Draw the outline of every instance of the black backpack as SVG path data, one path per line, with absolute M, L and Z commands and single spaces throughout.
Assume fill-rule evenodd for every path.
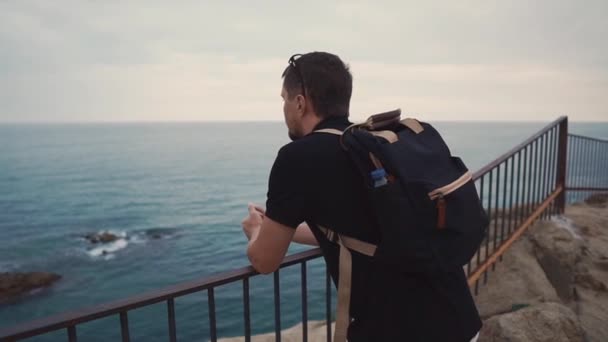
M 403 272 L 418 272 L 430 274 L 463 267 L 473 257 L 485 235 L 489 222 L 478 195 L 471 174 L 460 158 L 451 156 L 449 149 L 439 134 L 431 125 L 412 119 L 400 119 L 400 109 L 371 116 L 366 122 L 349 126 L 344 132 L 329 128 L 315 131 L 339 135 L 341 144 L 363 177 L 380 233 L 380 243 L 375 245 L 334 232 L 330 227 L 317 226 L 326 234 L 328 239 L 340 245 L 338 293 L 334 342 L 345 342 L 350 319 L 349 315 L 352 269 L 351 249 Z
M 449 149 L 440 135 L 431 125 L 412 119 L 400 119 L 401 110 L 372 115 L 367 121 L 348 127 L 342 134 L 340 142 L 364 178 L 381 234 L 381 238 L 374 255 L 378 260 L 395 266 L 405 271 L 432 271 L 463 266 L 473 257 L 485 235 L 489 222 L 478 195 L 470 172 L 460 158 L 452 156 Z

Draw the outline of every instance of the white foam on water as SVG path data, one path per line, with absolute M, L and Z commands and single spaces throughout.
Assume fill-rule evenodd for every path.
M 575 238 L 581 240 L 582 238 L 579 234 L 577 229 L 571 219 L 568 218 L 563 216 L 555 216 L 550 220 L 558 227 L 566 230 Z
M 107 254 L 103 256 L 104 260 L 110 260 L 115 258 L 115 254 Z
M 119 238 L 113 242 L 105 243 L 98 243 L 92 248 L 85 250 L 86 254 L 93 258 L 97 258 L 105 260 L 110 260 L 116 257 L 115 253 L 126 248 L 131 244 L 136 245 L 143 245 L 149 243 L 150 240 L 165 239 L 171 238 L 172 234 L 166 234 L 158 233 L 161 237 L 153 238 L 148 231 L 138 232 L 132 232 L 128 235 L 126 231 L 106 230 L 97 231 L 98 236 L 107 233 L 109 233 Z M 85 238 L 81 238 L 83 239 L 89 241 Z
M 89 250 L 86 252 L 92 257 L 97 257 L 102 256 L 106 257 L 111 254 L 123 249 L 127 247 L 129 243 L 125 238 L 122 238 L 117 240 L 110 243 L 104 244 Z
M 128 241 L 135 244 L 143 244 L 147 242 L 145 235 L 139 233 L 129 237 Z
M 100 230 L 95 233 L 83 233 L 79 234 L 78 239 L 84 241 L 90 241 L 88 236 L 100 236 L 106 234 L 110 234 L 115 236 L 118 238 L 126 238 L 127 236 L 127 232 L 125 231 L 111 230 Z
M 127 235 L 126 231 L 107 230 L 106 230 L 104 231 L 99 231 L 98 234 L 108 233 L 116 236 L 120 238 L 124 239 L 128 236 Z

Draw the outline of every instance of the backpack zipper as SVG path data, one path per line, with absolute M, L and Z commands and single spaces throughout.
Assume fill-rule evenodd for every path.
M 472 179 L 472 175 L 468 170 L 465 174 L 453 182 L 440 188 L 438 188 L 427 194 L 432 201 L 440 197 L 444 197 L 466 184 L 466 183 Z
M 440 188 L 434 190 L 428 194 L 429 198 L 433 200 L 437 199 L 436 207 L 437 209 L 437 229 L 441 230 L 446 227 L 446 203 L 445 196 L 453 192 L 461 187 L 473 178 L 471 174 L 468 170 L 465 174 L 453 182 L 447 185 Z

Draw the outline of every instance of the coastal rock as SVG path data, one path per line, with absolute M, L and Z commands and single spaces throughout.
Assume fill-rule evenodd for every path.
M 172 228 L 150 228 L 152 229 L 147 229 L 145 232 L 145 236 L 147 239 L 156 240 L 171 237 L 176 234 L 176 229 Z
M 481 317 L 486 318 L 495 315 L 512 311 L 516 307 L 532 305 L 549 301 L 559 301 L 559 297 L 534 256 L 532 243 L 525 237 L 514 243 L 501 262 L 496 264 L 495 271 L 488 274 L 488 283 L 482 286 L 485 276 L 481 276 L 479 292 L 475 299 Z
M 121 238 L 121 237 L 115 234 L 108 232 L 101 232 L 97 233 L 91 233 L 84 236 L 85 239 L 94 244 L 99 243 L 109 243 L 117 240 Z
M 23 294 L 35 289 L 49 286 L 53 283 L 61 278 L 61 276 L 57 274 L 45 272 L 33 272 L 27 273 L 10 272 L 6 273 L 0 273 L 0 303 L 14 299 Z
M 512 246 L 503 258 L 503 262 L 496 265 L 496 271 L 491 273 L 488 284 L 480 287 L 480 292 L 476 299 L 479 311 L 486 320 L 480 341 L 576 341 L 581 339 L 578 333 L 569 335 L 563 332 L 572 330 L 573 322 L 571 314 L 547 304 L 560 305 L 573 313 L 583 332 L 581 336 L 585 342 L 605 342 L 608 335 L 608 254 L 608 209 L 598 205 L 601 201 L 597 199 L 590 199 L 591 204 L 582 203 L 567 207 L 565 215 L 537 223 Z M 526 309 L 509 313 L 522 307 Z M 531 309 L 535 314 L 527 314 Z M 526 314 L 520 317 L 520 311 Z
M 576 296 L 576 302 L 574 308 L 585 332 L 588 342 L 603 342 L 607 341 L 608 333 L 608 305 L 608 294 L 603 289 L 603 285 L 599 291 L 576 284 L 575 292 Z
M 572 301 L 573 289 L 579 261 L 585 251 L 583 241 L 577 234 L 575 225 L 571 222 L 566 220 L 555 220 L 537 223 L 530 231 L 529 237 L 535 246 L 534 251 L 536 257 L 544 272 L 562 300 L 565 302 Z
M 531 342 L 584 342 L 585 340 L 583 329 L 575 313 L 566 306 L 556 303 L 545 303 L 502 315 L 498 315 L 486 320 L 480 334 L 479 341 L 488 342 L 510 342 L 514 341 Z
M 591 199 L 592 204 L 580 206 L 571 206 L 566 209 L 565 216 L 570 219 L 579 235 L 579 239 L 584 244 L 576 265 L 576 271 L 574 277 L 574 299 L 571 304 L 580 319 L 588 341 L 595 342 L 606 342 L 608 335 L 608 293 L 607 289 L 608 281 L 608 207 L 601 207 L 597 205 L 597 199 Z
M 585 203 L 591 206 L 602 208 L 605 208 L 608 204 L 608 194 L 594 194 L 585 199 Z

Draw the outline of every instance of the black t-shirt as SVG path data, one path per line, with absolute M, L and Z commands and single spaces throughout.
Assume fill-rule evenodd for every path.
M 339 250 L 337 245 L 327 240 L 317 226 L 323 226 L 345 235 L 376 244 L 379 238 L 363 179 L 339 143 L 339 136 L 331 134 L 314 132 L 280 149 L 270 174 L 266 208 L 266 215 L 273 220 L 287 226 L 295 228 L 302 222 L 307 222 L 319 243 L 334 283 L 337 283 Z M 371 258 L 352 251 L 353 265 L 350 314 L 354 320 L 349 329 L 349 341 L 464 341 L 468 341 L 479 331 L 481 324 L 462 270 L 431 275 L 407 274 L 386 269 Z M 351 123 L 345 118 L 330 118 L 319 123 L 314 129 L 333 128 L 343 130 Z

